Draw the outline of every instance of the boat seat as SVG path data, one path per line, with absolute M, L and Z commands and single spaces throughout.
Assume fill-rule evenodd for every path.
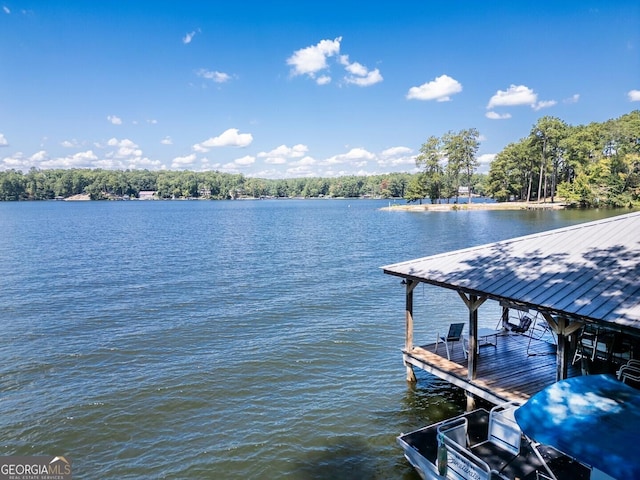
M 516 456 L 520 452 L 520 448 L 522 436 L 521 430 L 515 420 L 514 412 L 518 405 L 514 402 L 493 407 L 490 412 L 489 425 L 488 441 L 509 452 Z

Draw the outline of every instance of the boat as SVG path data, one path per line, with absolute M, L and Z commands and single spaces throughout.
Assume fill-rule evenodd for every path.
M 558 381 L 535 394 L 522 405 L 511 403 L 496 406 L 490 410 L 478 409 L 400 436 L 397 440 L 407 458 L 424 480 L 485 480 L 582 479 L 615 480 L 640 479 L 640 457 L 637 453 L 637 444 L 640 433 L 640 390 L 630 386 L 610 374 L 580 376 Z
M 539 442 L 551 445 L 592 468 L 592 478 L 621 479 L 640 479 L 640 456 L 637 449 L 640 436 L 640 391 L 621 381 L 612 374 L 599 374 L 574 377 L 554 383 L 534 395 L 524 404 L 514 412 L 515 419 L 525 435 Z
M 531 480 L 535 479 L 578 480 L 591 478 L 591 471 L 589 467 L 577 461 L 551 446 L 539 444 L 523 434 L 521 429 L 515 420 L 515 412 L 520 406 L 516 403 L 505 403 L 488 410 L 480 408 L 397 437 L 397 441 L 404 451 L 405 456 L 423 480 L 437 480 L 454 479 L 461 480 Z

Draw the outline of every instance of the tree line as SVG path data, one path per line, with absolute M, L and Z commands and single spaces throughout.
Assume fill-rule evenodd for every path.
M 635 110 L 616 119 L 585 125 L 572 126 L 555 117 L 546 116 L 539 119 L 527 136 L 506 146 L 495 158 L 491 165 L 486 184 L 486 192 L 499 201 L 515 200 L 532 201 L 554 201 L 558 196 L 565 202 L 582 206 L 604 206 L 617 207 L 638 205 L 640 201 L 640 110 Z
M 604 206 L 615 207 L 640 205 L 640 111 L 636 110 L 617 118 L 600 123 L 572 126 L 557 117 L 546 116 L 539 119 L 526 137 L 506 146 L 492 161 L 488 175 L 479 177 L 473 174 L 478 166 L 477 156 L 479 132 L 475 129 L 468 129 L 457 132 L 450 131 L 441 137 L 431 136 L 421 147 L 415 165 L 422 171 L 412 177 L 405 198 L 409 201 L 421 201 L 427 197 L 433 202 L 456 198 L 464 191 L 470 202 L 472 193 L 481 193 L 500 201 L 554 201 L 559 197 L 566 203 L 582 206 Z
M 155 191 L 155 198 L 166 199 L 200 198 L 207 199 L 224 199 L 273 197 L 277 198 L 296 197 L 352 197 L 403 198 L 412 175 L 408 173 L 397 173 L 369 176 L 348 176 L 333 178 L 303 178 L 275 180 L 246 177 L 241 174 L 231 174 L 214 171 L 199 172 L 189 171 L 110 170 L 96 169 L 62 169 L 44 170 L 33 168 L 26 173 L 15 170 L 0 171 L 0 201 L 23 200 L 45 200 L 60 199 L 82 194 L 88 195 L 93 200 L 131 198 L 138 198 L 141 191 Z
M 431 136 L 423 143 L 415 160 L 419 173 L 394 173 L 382 175 L 321 178 L 263 179 L 219 172 L 79 169 L 44 170 L 33 168 L 26 173 L 15 170 L 0 171 L 0 200 L 46 200 L 86 194 L 92 199 L 137 198 L 141 191 L 154 191 L 158 199 L 184 198 L 231 199 L 235 198 L 338 197 L 404 198 L 409 202 L 428 200 L 432 202 L 456 200 L 462 194 L 470 201 L 473 194 L 492 197 L 498 201 L 554 201 L 559 198 L 568 203 L 584 206 L 640 206 L 640 109 L 615 119 L 586 125 L 571 126 L 559 118 L 546 116 L 539 119 L 526 137 L 508 145 L 495 156 L 488 174 L 478 174 L 479 131 L 473 128 L 446 133 L 441 137 Z

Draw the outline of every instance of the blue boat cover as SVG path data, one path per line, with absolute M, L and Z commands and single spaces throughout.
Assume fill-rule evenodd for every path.
M 560 381 L 537 393 L 514 412 L 516 420 L 525 435 L 537 442 L 554 447 L 560 451 L 617 479 L 640 479 L 640 391 L 621 382 L 611 375 L 588 375 Z

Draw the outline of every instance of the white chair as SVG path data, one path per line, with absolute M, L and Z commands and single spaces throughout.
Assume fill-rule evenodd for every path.
M 630 359 L 626 364 L 621 367 L 616 373 L 618 379 L 624 383 L 627 383 L 627 380 L 631 380 L 636 385 L 640 385 L 640 360 Z
M 446 336 L 441 336 L 438 331 L 436 342 L 435 351 L 437 354 L 439 343 L 444 342 L 448 359 L 450 360 L 450 353 L 449 344 L 451 344 L 451 352 L 453 351 L 453 347 L 455 342 L 462 342 L 462 332 L 466 323 L 454 323 L 449 326 L 448 332 Z

